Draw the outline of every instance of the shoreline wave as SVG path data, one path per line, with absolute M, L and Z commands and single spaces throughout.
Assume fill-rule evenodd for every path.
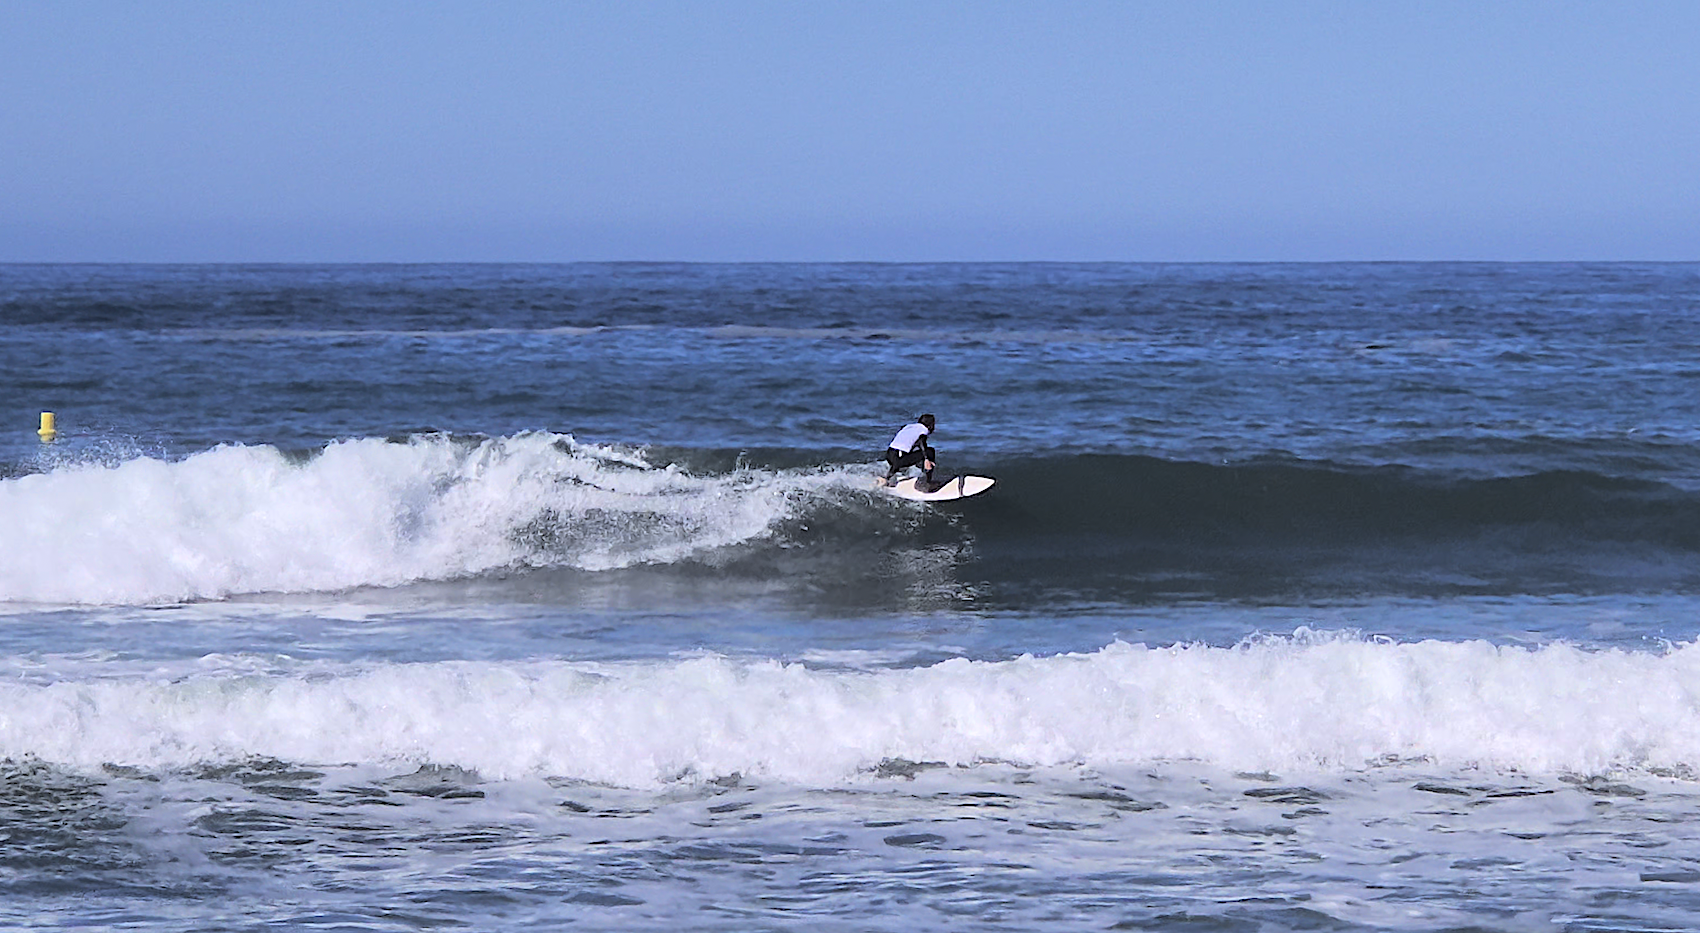
M 950 660 L 917 669 L 846 670 L 714 655 L 665 661 L 601 664 L 555 660 L 397 664 L 255 664 L 242 658 L 202 659 L 190 672 L 1 684 L 0 758 L 95 770 L 114 765 L 160 771 L 264 758 L 300 763 L 454 767 L 494 780 L 545 777 L 641 788 L 739 775 L 800 784 L 831 785 L 907 762 L 959 767 L 1002 762 L 1024 767 L 1111 767 L 1189 761 L 1244 771 L 1358 772 L 1392 762 L 1424 761 L 1440 769 L 1592 774 L 1625 770 L 1692 779 L 1700 770 L 1700 644 L 1672 645 L 1662 651 L 1586 650 L 1560 642 L 1530 649 L 1476 641 L 1400 643 L 1302 630 L 1226 648 L 1187 644 L 1160 648 L 1117 642 L 1095 652 L 995 661 Z

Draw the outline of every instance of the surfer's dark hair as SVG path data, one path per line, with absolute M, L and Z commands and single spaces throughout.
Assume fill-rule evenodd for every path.
M 934 428 L 936 423 L 935 415 L 929 413 L 921 414 L 917 419 L 918 422 L 924 425 L 930 430 Z

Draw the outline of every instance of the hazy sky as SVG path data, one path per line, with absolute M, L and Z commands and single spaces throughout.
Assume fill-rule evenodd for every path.
M 0 0 L 0 261 L 813 260 L 1700 259 L 1700 0 L 1660 2 L 784 2 L 116 2 Z

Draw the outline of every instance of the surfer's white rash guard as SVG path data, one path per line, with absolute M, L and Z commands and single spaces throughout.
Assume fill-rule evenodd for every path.
M 930 433 L 926 426 L 916 421 L 904 427 L 895 435 L 888 447 L 901 453 L 908 453 L 915 449 L 917 442 L 927 437 Z

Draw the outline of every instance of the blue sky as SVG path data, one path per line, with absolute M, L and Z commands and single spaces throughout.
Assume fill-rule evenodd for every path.
M 768 3 L 109 2 L 0 0 L 0 261 L 1094 260 L 1700 259 L 1700 2 Z

